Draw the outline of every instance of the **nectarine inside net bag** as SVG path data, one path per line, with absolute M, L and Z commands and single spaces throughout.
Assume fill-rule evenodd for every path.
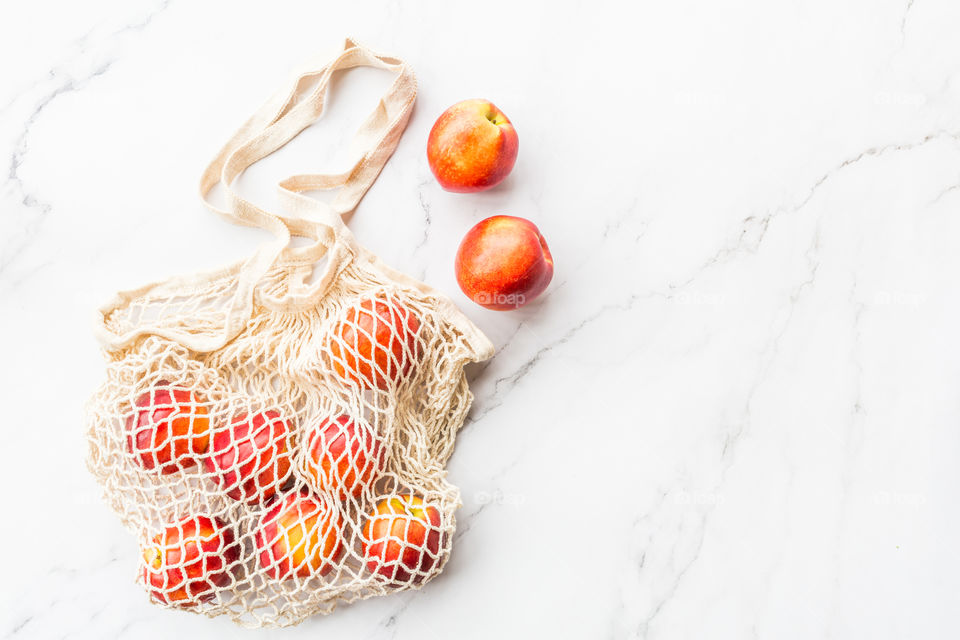
M 472 399 L 462 367 L 492 355 L 492 345 L 444 295 L 388 267 L 356 242 L 341 218 L 353 210 L 393 152 L 409 117 L 416 93 L 414 75 L 401 60 L 376 54 L 350 40 L 334 60 L 299 72 L 289 87 L 255 114 L 226 145 L 201 178 L 204 202 L 228 221 L 267 228 L 276 237 L 247 260 L 218 271 L 177 278 L 121 293 L 100 311 L 97 328 L 107 361 L 106 380 L 89 403 L 89 467 L 104 489 L 106 500 L 141 543 L 135 576 L 157 604 L 231 618 L 247 626 L 292 625 L 313 614 L 331 612 L 337 604 L 423 585 L 442 571 L 451 547 L 460 492 L 445 479 L 445 465 Z M 366 153 L 343 175 L 298 175 L 281 182 L 285 214 L 269 213 L 238 196 L 230 186 L 249 165 L 280 148 L 322 114 L 330 77 L 338 70 L 370 65 L 395 73 L 395 81 L 357 134 Z M 331 205 L 306 196 L 302 191 L 338 188 Z M 226 207 L 212 206 L 207 196 L 219 182 L 226 197 Z M 292 246 L 291 235 L 309 238 L 307 245 Z

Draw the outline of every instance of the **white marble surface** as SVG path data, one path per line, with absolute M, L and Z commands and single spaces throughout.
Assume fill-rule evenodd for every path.
M 410 60 L 421 82 L 418 107 L 397 153 L 354 217 L 353 229 L 388 262 L 450 293 L 497 344 L 498 356 L 473 374 L 476 404 L 448 468 L 465 496 L 454 553 L 445 574 L 420 592 L 366 601 L 290 630 L 251 632 L 250 637 L 444 638 L 448 637 L 677 638 L 957 638 L 960 585 L 960 428 L 960 43 L 960 5 L 951 0 L 859 0 L 597 3 L 262 3 L 108 0 L 78 2 L 6 2 L 0 10 L 0 151 L 6 162 L 0 201 L 0 388 L 3 423 L 2 629 L 7 638 L 236 638 L 231 622 L 159 610 L 134 583 L 136 544 L 103 503 L 85 467 L 81 406 L 101 377 L 101 360 L 90 330 L 90 311 L 113 292 L 170 274 L 212 267 L 246 255 L 265 237 L 209 216 L 193 193 L 199 172 L 220 144 L 302 58 L 336 48 L 346 34 Z M 469 303 L 453 282 L 452 263 L 458 240 L 472 223 L 499 212 L 528 217 L 542 228 L 558 264 L 555 279 L 543 300 L 515 313 L 487 312 Z M 446 106 L 469 96 L 490 98 L 514 120 L 522 143 L 516 170 L 503 186 L 480 195 L 447 195 L 431 178 L 423 151 L 431 123 Z M 387 81 L 373 70 L 344 77 L 327 119 L 244 178 L 246 193 L 270 199 L 270 182 L 288 173 L 344 166 L 349 137 Z

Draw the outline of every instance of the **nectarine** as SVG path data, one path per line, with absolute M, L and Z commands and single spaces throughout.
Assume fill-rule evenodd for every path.
M 261 565 L 272 578 L 282 580 L 295 576 L 304 577 L 328 574 L 344 549 L 341 539 L 342 519 L 337 508 L 320 495 L 312 495 L 305 492 L 290 493 L 271 507 L 264 516 L 255 535 Z
M 501 182 L 510 172 L 515 164 L 519 144 L 517 134 L 511 122 L 497 107 L 487 100 L 473 99 L 462 101 L 448 108 L 433 125 L 428 138 L 427 149 L 428 164 L 443 189 L 454 192 L 474 192 L 490 188 Z
M 531 301 L 545 290 L 552 278 L 554 267 L 552 255 L 543 236 L 532 222 L 523 218 L 500 215 L 485 219 L 470 229 L 460 244 L 455 261 L 455 274 L 462 291 L 475 302 L 489 309 L 500 310 L 515 309 Z
M 308 438 L 307 469 L 318 488 L 325 488 L 344 499 L 349 496 L 359 497 L 364 487 L 369 486 L 374 482 L 383 464 L 383 447 L 376 431 L 365 422 L 354 420 L 344 414 L 318 423 L 310 432 Z
M 246 414 L 239 415 L 234 418 L 228 428 L 215 433 L 207 455 L 204 459 L 204 466 L 230 497 L 236 500 L 254 503 L 273 496 L 290 475 L 292 456 L 290 449 L 291 430 L 289 424 L 281 418 L 279 413 L 273 410 L 256 413 L 251 417 Z
M 441 517 L 439 508 L 414 495 L 395 495 L 379 501 L 369 516 L 364 528 L 364 553 L 368 570 L 396 584 L 421 582 L 426 574 L 438 564 L 441 541 Z
M 219 518 L 197 515 L 182 520 L 165 528 L 163 532 L 157 535 L 143 548 L 142 557 L 143 563 L 142 576 L 155 598 L 161 602 L 183 606 L 194 606 L 213 598 L 216 589 L 230 583 L 230 565 L 239 559 L 239 550 L 232 531 Z
M 209 431 L 210 425 L 207 410 L 198 396 L 188 389 L 165 386 L 161 386 L 141 394 L 135 401 L 135 412 L 126 419 L 128 449 L 134 454 L 142 467 L 149 470 L 157 469 L 164 475 L 193 466 L 196 462 L 195 456 L 205 453 L 209 445 Z
M 381 296 L 365 299 L 349 307 L 333 331 L 333 337 L 328 344 L 335 373 L 344 381 L 366 388 L 386 390 L 408 375 L 414 362 L 419 356 L 418 332 L 420 328 L 420 319 L 402 303 Z

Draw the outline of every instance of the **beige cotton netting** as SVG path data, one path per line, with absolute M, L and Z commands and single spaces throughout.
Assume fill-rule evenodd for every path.
M 89 468 L 103 487 L 106 500 L 141 542 L 136 579 L 157 603 L 214 616 L 225 614 L 245 626 L 286 626 L 333 610 L 337 604 L 423 585 L 441 571 L 449 555 L 460 498 L 458 489 L 446 481 L 444 468 L 471 401 L 463 366 L 492 356 L 492 344 L 443 294 L 389 268 L 355 241 L 343 220 L 355 207 L 391 155 L 408 120 L 417 89 L 409 66 L 349 41 L 336 59 L 296 74 L 290 86 L 256 113 L 226 145 L 201 178 L 201 192 L 208 207 L 232 222 L 265 228 L 276 237 L 248 260 L 215 272 L 176 278 L 120 294 L 100 311 L 96 329 L 107 359 L 106 380 L 89 403 Z M 269 213 L 238 196 L 230 186 L 246 168 L 284 145 L 321 115 L 332 73 L 360 65 L 391 71 L 397 78 L 357 134 L 366 154 L 345 174 L 295 176 L 280 183 L 286 215 Z M 302 191 L 338 188 L 331 205 L 306 196 Z M 220 183 L 228 205 L 219 209 L 209 202 L 209 192 Z M 311 239 L 307 246 L 291 246 L 291 235 Z

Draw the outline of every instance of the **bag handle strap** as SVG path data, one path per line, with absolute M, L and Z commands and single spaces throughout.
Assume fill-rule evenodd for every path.
M 276 237 L 252 257 L 244 276 L 255 283 L 280 259 L 287 265 L 312 265 L 350 235 L 344 220 L 354 209 L 375 180 L 394 151 L 407 124 L 416 98 L 416 80 L 410 67 L 398 58 L 378 54 L 348 38 L 337 58 L 325 64 L 310 64 L 296 73 L 290 84 L 270 100 L 247 121 L 224 146 L 203 173 L 200 184 L 201 199 L 214 213 L 236 224 L 261 227 L 271 232 Z M 292 176 L 278 183 L 281 199 L 289 215 L 267 212 L 237 194 L 231 185 L 248 167 L 283 146 L 320 117 L 324 110 L 328 86 L 334 72 L 367 65 L 396 73 L 395 80 L 358 131 L 356 140 L 365 152 L 348 171 L 336 174 L 312 174 Z M 341 260 L 331 258 L 324 273 L 310 285 L 302 284 L 285 292 L 281 299 L 267 300 L 276 306 L 297 306 L 314 302 L 326 289 L 339 269 Z M 302 194 L 306 191 L 340 189 L 330 205 Z M 208 196 L 216 184 L 222 184 L 228 206 L 223 209 L 213 205 Z M 291 234 L 312 238 L 314 243 L 304 247 L 288 248 Z M 312 88 L 306 96 L 300 95 L 312 84 Z
M 204 171 L 200 183 L 201 199 L 214 213 L 233 223 L 263 228 L 274 234 L 275 239 L 253 257 L 250 269 L 260 276 L 283 255 L 283 264 L 311 265 L 327 253 L 337 240 L 350 235 L 343 218 L 352 212 L 379 174 L 394 151 L 407 124 L 416 98 L 416 80 L 410 67 L 400 59 L 376 53 L 348 37 L 343 49 L 334 60 L 324 64 L 309 64 L 295 74 L 291 83 L 263 106 L 234 134 Z M 324 111 L 328 85 L 334 73 L 359 66 L 376 67 L 396 73 L 395 80 L 357 132 L 356 141 L 365 152 L 348 171 L 335 174 L 309 174 L 292 176 L 278 183 L 281 199 L 289 214 L 282 215 L 265 211 L 239 195 L 233 188 L 234 181 L 250 166 L 283 146 L 320 117 Z M 340 189 L 330 205 L 302 194 L 306 191 Z M 226 208 L 219 208 L 210 201 L 210 191 L 221 183 L 228 203 Z M 287 249 L 291 234 L 314 239 L 313 245 Z M 312 299 L 324 287 L 314 286 L 315 291 L 304 292 Z M 305 97 L 301 95 L 311 84 L 315 85 Z
M 109 350 L 125 347 L 141 336 L 151 334 L 166 337 L 196 351 L 207 352 L 220 349 L 242 330 L 251 316 L 256 289 L 273 265 L 312 266 L 324 256 L 329 256 L 323 272 L 311 285 L 304 282 L 306 269 L 297 270 L 298 283 L 292 281 L 280 294 L 261 289 L 261 300 L 275 308 L 297 309 L 316 303 L 355 251 L 352 236 L 344 221 L 367 192 L 394 151 L 407 124 L 416 96 L 416 80 L 410 67 L 401 59 L 376 53 L 349 38 L 335 58 L 330 62 L 308 64 L 295 73 L 290 83 L 248 119 L 227 142 L 203 172 L 199 187 L 201 198 L 211 211 L 232 223 L 263 228 L 275 236 L 244 262 L 214 272 L 178 277 L 120 293 L 98 310 L 95 327 L 98 338 Z M 296 175 L 279 183 L 281 197 L 288 210 L 287 216 L 267 211 L 242 198 L 233 188 L 234 181 L 252 164 L 278 150 L 321 116 L 331 78 L 337 72 L 364 65 L 389 70 L 397 77 L 357 133 L 357 140 L 365 151 L 349 170 L 335 174 Z M 223 319 L 219 328 L 193 331 L 178 321 L 169 326 L 162 322 L 142 323 L 120 334 L 108 326 L 111 315 L 145 297 L 178 297 L 184 290 L 199 290 L 226 276 L 235 281 L 230 298 L 223 302 Z M 340 189 L 330 205 L 302 194 L 305 190 Z M 222 184 L 227 206 L 220 208 L 211 202 L 210 193 L 217 184 Z M 313 239 L 313 244 L 301 247 L 288 247 L 292 234 Z

